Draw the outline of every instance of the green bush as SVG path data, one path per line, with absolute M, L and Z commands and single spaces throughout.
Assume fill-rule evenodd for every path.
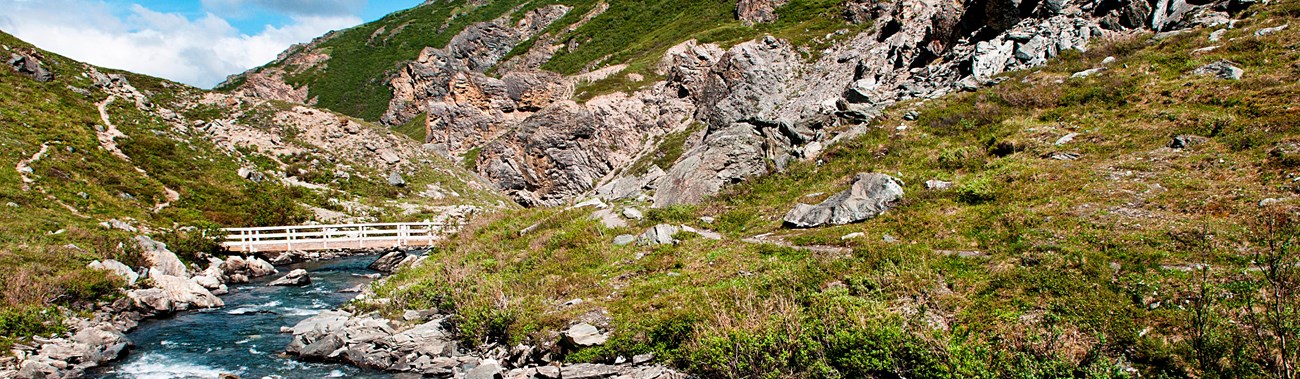
M 15 342 L 20 339 L 38 335 L 47 336 L 65 332 L 66 328 L 62 326 L 62 315 L 52 308 L 32 307 L 23 307 L 19 308 L 9 307 L 0 308 L 0 348 L 8 349 Z
M 159 238 L 162 242 L 166 243 L 169 249 L 175 253 L 184 261 L 193 263 L 197 262 L 196 257 L 201 254 L 216 255 L 224 255 L 224 250 L 221 244 L 224 235 L 220 226 L 213 224 L 207 224 L 198 227 L 174 230 L 165 233 Z
M 962 184 L 955 192 L 958 200 L 970 204 L 978 204 L 988 202 L 994 200 L 996 196 L 996 189 L 992 179 L 986 176 L 979 176 Z
M 695 220 L 695 207 L 688 205 L 673 205 L 665 208 L 653 208 L 646 212 L 646 218 L 647 222 L 655 224 L 666 223 L 688 223 Z

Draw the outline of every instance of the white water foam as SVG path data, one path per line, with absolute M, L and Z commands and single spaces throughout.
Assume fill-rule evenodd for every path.
M 214 378 L 224 373 L 240 373 L 229 370 L 224 370 L 214 367 L 178 361 L 174 358 L 155 353 L 146 353 L 136 360 L 121 366 L 114 371 L 122 376 L 140 379 L 167 379 Z

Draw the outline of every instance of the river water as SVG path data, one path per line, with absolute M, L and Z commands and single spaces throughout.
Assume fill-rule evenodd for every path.
M 306 363 L 294 360 L 281 354 L 291 340 L 291 335 L 279 333 L 282 326 L 291 326 L 312 315 L 335 308 L 357 295 L 339 291 L 372 281 L 363 275 L 376 273 L 366 268 L 376 256 L 357 256 L 328 261 L 305 263 L 278 268 L 282 273 L 230 288 L 231 293 L 222 297 L 226 308 L 184 312 L 167 319 L 145 321 L 127 336 L 135 343 L 128 357 L 92 375 L 102 378 L 196 378 L 213 379 L 224 373 L 234 374 L 244 378 L 388 378 L 390 374 L 340 364 Z M 266 283 L 294 268 L 303 268 L 310 272 L 312 284 L 304 287 L 267 287 Z

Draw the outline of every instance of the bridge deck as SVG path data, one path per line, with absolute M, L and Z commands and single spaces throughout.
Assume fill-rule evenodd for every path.
M 410 247 L 415 248 L 432 246 L 441 239 L 443 234 L 451 230 L 451 225 L 427 222 L 407 223 L 341 224 L 333 225 L 316 225 L 223 229 L 228 234 L 222 245 L 227 251 L 248 253 L 261 252 L 310 251 L 348 249 L 377 249 Z

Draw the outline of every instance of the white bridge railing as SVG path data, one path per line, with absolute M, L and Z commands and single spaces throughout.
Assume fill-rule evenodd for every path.
M 262 252 L 309 251 L 347 249 L 372 249 L 433 246 L 446 233 L 451 231 L 457 226 L 432 222 L 409 222 L 401 223 L 344 224 L 241 228 L 232 228 L 222 229 L 228 234 L 222 246 L 228 251 L 249 253 Z

